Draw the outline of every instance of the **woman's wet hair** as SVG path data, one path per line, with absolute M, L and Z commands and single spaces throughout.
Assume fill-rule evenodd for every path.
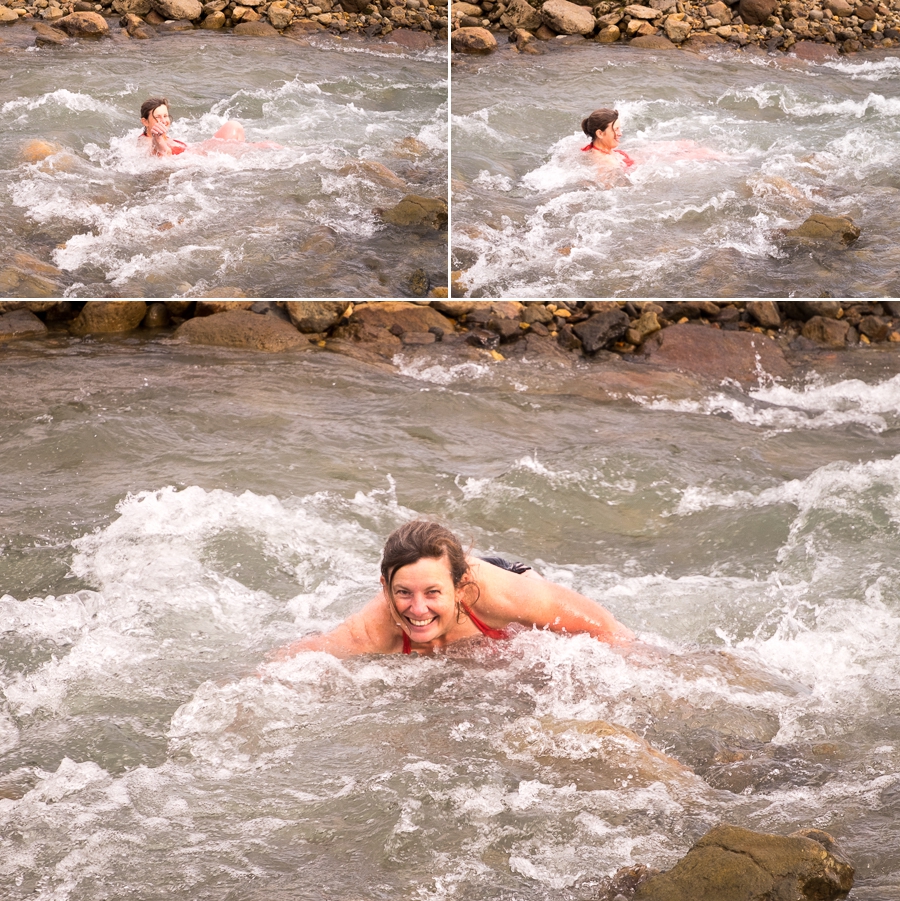
M 142 120 L 149 119 L 150 114 L 160 107 L 163 106 L 169 107 L 169 101 L 165 98 L 149 98 L 141 104 L 140 113 L 140 117 Z M 143 131 L 146 135 L 146 126 Z
M 389 535 L 384 547 L 381 565 L 381 572 L 385 581 L 388 598 L 393 604 L 392 585 L 393 577 L 400 568 L 414 563 L 423 558 L 440 559 L 446 555 L 453 583 L 457 589 L 461 586 L 469 570 L 465 552 L 456 536 L 449 530 L 436 522 L 415 520 L 401 526 Z
M 594 111 L 586 118 L 582 122 L 582 128 L 585 134 L 594 140 L 597 131 L 604 131 L 614 122 L 618 119 L 619 114 L 617 110 L 603 108 Z

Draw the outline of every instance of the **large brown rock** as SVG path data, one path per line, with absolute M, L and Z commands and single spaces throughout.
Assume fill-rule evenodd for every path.
M 655 35 L 640 35 L 629 42 L 629 46 L 646 49 L 659 50 L 672 50 L 677 49 L 675 44 L 665 36 L 653 34 Z
M 97 13 L 91 12 L 75 12 L 58 20 L 57 26 L 65 30 L 67 34 L 80 37 L 101 37 L 108 34 L 109 28 L 105 19 Z
M 284 305 L 293 325 L 302 333 L 320 333 L 325 332 L 339 323 L 342 316 L 347 307 L 347 303 L 342 301 L 290 301 Z
M 833 300 L 829 301 L 781 301 L 781 307 L 788 318 L 802 321 L 806 321 L 816 316 L 820 316 L 832 319 L 838 319 L 842 308 L 841 302 Z
M 276 317 L 260 315 L 244 310 L 235 310 L 186 321 L 174 332 L 174 337 L 189 343 L 273 352 L 278 352 L 298 348 L 311 348 L 309 340 L 298 332 L 294 326 Z
M 402 335 L 408 333 L 427 333 L 432 328 L 437 328 L 446 334 L 454 332 L 454 323 L 431 306 L 399 301 L 382 301 L 359 304 L 355 307 L 350 322 L 356 328 L 385 329 L 395 335 Z
M 451 47 L 454 52 L 481 54 L 486 54 L 496 50 L 497 44 L 494 34 L 482 27 L 463 27 L 455 29 L 451 34 Z
M 448 210 L 446 202 L 439 198 L 430 198 L 418 195 L 407 195 L 393 208 L 382 210 L 380 214 L 382 219 L 387 223 L 403 227 L 421 227 L 436 231 L 446 227 L 448 219 Z
M 823 244 L 836 243 L 846 246 L 856 241 L 860 234 L 860 229 L 847 217 L 833 217 L 820 214 L 815 214 L 809 217 L 800 227 L 785 231 L 785 237 L 800 239 L 805 243 Z
M 685 857 L 670 870 L 650 878 L 638 886 L 633 901 L 777 901 L 836 901 L 846 897 L 853 885 L 854 867 L 839 849 L 831 836 L 819 830 L 805 829 L 788 836 L 765 834 L 734 826 L 722 825 L 711 830 L 692 847 Z
M 234 29 L 234 34 L 248 36 L 267 37 L 278 36 L 279 32 L 268 22 L 260 21 L 253 21 L 251 22 L 240 22 Z
M 728 331 L 691 323 L 686 323 L 666 328 L 651 336 L 641 347 L 641 351 L 652 363 L 719 381 L 730 378 L 745 384 L 757 383 L 760 369 L 774 378 L 788 378 L 792 371 L 780 348 L 773 340 L 755 332 Z
M 25 308 L 0 315 L 0 343 L 23 338 L 40 336 L 46 334 L 48 330 L 45 324 L 33 313 Z
M 147 308 L 143 301 L 88 301 L 70 327 L 71 334 L 78 335 L 116 333 L 129 331 L 138 327 L 146 314 Z
M 781 317 L 777 303 L 770 301 L 749 301 L 746 305 L 746 312 L 762 327 L 768 329 L 776 329 L 780 327 L 781 323 Z
M 542 8 L 541 13 L 544 23 L 556 32 L 562 34 L 590 34 L 596 26 L 596 21 L 590 9 L 578 5 L 567 0 L 546 0 Z
M 31 26 L 36 35 L 35 40 L 35 46 L 58 46 L 70 43 L 71 39 L 59 29 L 45 23 L 38 22 Z M 33 145 L 47 143 L 39 141 L 28 142 Z
M 850 326 L 846 321 L 829 318 L 822 316 L 814 316 L 805 323 L 802 330 L 803 337 L 824 345 L 837 348 L 845 345 L 848 335 Z
M 585 321 L 577 324 L 573 327 L 573 331 L 581 341 L 585 352 L 594 353 L 621 338 L 630 325 L 630 319 L 621 309 L 615 308 L 596 313 Z
M 530 31 L 535 31 L 542 23 L 541 13 L 525 0 L 510 0 L 505 11 L 500 18 L 501 24 L 508 29 L 523 28 Z
M 10 24 L 18 22 L 19 17 L 15 11 L 4 6 L 0 6 L 0 24 Z
M 201 18 L 203 11 L 202 4 L 197 0 L 152 0 L 153 9 L 165 19 L 174 20 L 188 20 L 193 21 Z
M 752 25 L 762 25 L 768 18 L 774 14 L 778 6 L 777 0 L 740 0 L 738 11 L 744 23 Z

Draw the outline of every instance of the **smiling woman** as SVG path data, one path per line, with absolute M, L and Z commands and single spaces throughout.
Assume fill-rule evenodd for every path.
M 438 523 L 416 520 L 398 528 L 389 536 L 384 549 L 381 567 L 381 591 L 360 610 L 327 634 L 309 636 L 274 652 L 272 658 L 280 661 L 303 651 L 325 651 L 339 657 L 376 653 L 430 653 L 452 643 L 481 634 L 493 639 L 506 637 L 505 629 L 512 624 L 549 629 L 554 632 L 587 633 L 611 644 L 626 644 L 635 636 L 599 604 L 571 590 L 543 579 L 527 566 L 508 563 L 500 558 L 478 558 L 467 556 L 455 535 Z

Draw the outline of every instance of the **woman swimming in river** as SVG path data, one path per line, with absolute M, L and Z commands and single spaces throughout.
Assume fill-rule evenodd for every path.
M 225 142 L 240 143 L 247 147 L 273 149 L 280 149 L 280 145 L 270 142 L 246 143 L 243 126 L 238 122 L 230 120 L 217 130 L 211 139 L 190 147 L 184 142 L 170 137 L 167 132 L 171 124 L 168 100 L 164 98 L 150 98 L 142 104 L 140 113 L 143 130 L 138 139 L 140 145 L 147 146 L 152 155 L 162 157 L 181 154 L 187 150 L 198 150 L 202 152 L 212 149 L 224 149 L 213 142 Z
M 619 114 L 617 110 L 603 108 L 594 111 L 582 121 L 582 130 L 592 141 L 581 150 L 591 152 L 595 162 L 604 169 L 626 169 L 635 165 L 635 161 L 618 146 L 623 131 L 618 120 Z
M 635 635 L 602 606 L 579 593 L 543 579 L 528 566 L 499 559 L 467 556 L 455 535 L 438 523 L 416 520 L 398 528 L 386 540 L 381 565 L 381 591 L 358 612 L 326 634 L 311 635 L 274 652 L 270 659 L 283 660 L 304 651 L 324 651 L 339 657 L 367 654 L 417 653 L 429 654 L 457 641 L 481 635 L 494 639 L 507 638 L 506 628 L 513 624 L 569 633 L 586 633 L 615 646 L 629 644 Z

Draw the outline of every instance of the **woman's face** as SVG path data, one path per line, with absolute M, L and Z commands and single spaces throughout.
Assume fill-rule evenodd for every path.
M 448 560 L 446 555 L 440 558 L 422 558 L 414 563 L 400 568 L 394 573 L 392 584 L 395 616 L 399 616 L 399 624 L 414 642 L 425 643 L 446 635 L 457 622 L 457 591 L 453 583 Z M 386 589 L 384 578 L 381 582 Z
M 141 120 L 148 132 L 154 125 L 159 124 L 164 125 L 167 129 L 171 122 L 168 109 L 166 105 L 162 105 L 150 112 L 148 118 Z
M 596 132 L 596 136 L 598 141 L 605 149 L 610 150 L 618 146 L 622 133 L 622 129 L 619 120 L 617 119 L 609 124 L 605 130 Z

